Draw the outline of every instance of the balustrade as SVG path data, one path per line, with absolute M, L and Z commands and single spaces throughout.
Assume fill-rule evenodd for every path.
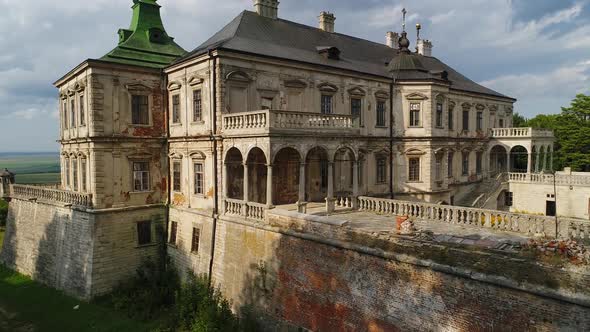
M 553 236 L 554 228 L 549 226 L 555 225 L 555 219 L 550 217 L 520 214 L 491 210 L 441 205 L 366 197 L 359 197 L 359 209 L 363 211 L 409 217 L 430 222 L 437 222 L 462 225 L 479 228 L 491 228 L 503 231 L 508 231 L 521 233 L 529 235 L 535 235 L 539 234 Z
M 11 185 L 11 197 L 27 199 L 35 199 L 47 201 L 84 207 L 92 207 L 92 195 L 84 193 L 54 189 L 46 188 L 38 186 L 20 185 Z
M 231 216 L 238 216 L 258 221 L 265 221 L 267 207 L 266 205 L 252 202 L 247 202 L 239 200 L 225 198 L 224 203 L 224 214 Z
M 241 134 L 255 134 L 268 133 L 271 129 L 282 130 L 297 130 L 315 130 L 319 129 L 332 130 L 354 129 L 353 121 L 351 115 L 326 114 L 299 112 L 276 110 L 263 110 L 259 111 L 223 115 L 223 129 L 226 134 L 231 134 L 237 131 Z
M 521 128 L 490 128 L 490 134 L 492 138 L 517 138 L 521 137 L 526 138 L 531 138 L 535 137 L 539 138 L 544 137 L 554 137 L 553 131 L 545 129 Z
M 533 173 L 529 174 L 525 173 L 509 173 L 508 175 L 509 181 L 516 182 L 534 183 L 545 184 L 553 184 L 554 180 L 554 174 Z M 555 183 L 558 185 L 590 185 L 590 176 L 582 175 L 577 175 L 555 174 Z

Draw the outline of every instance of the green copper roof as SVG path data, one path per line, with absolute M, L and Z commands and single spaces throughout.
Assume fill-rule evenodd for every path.
M 119 38 L 119 42 L 118 46 L 100 59 L 105 61 L 149 67 L 156 68 L 164 68 L 178 58 L 187 53 L 184 49 L 174 42 L 174 38 L 168 36 L 163 25 L 160 14 L 160 7 L 155 0 L 134 0 L 132 21 L 129 29 L 120 29 L 118 32 Z

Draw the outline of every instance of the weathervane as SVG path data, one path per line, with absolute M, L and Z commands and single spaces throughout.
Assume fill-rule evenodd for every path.
M 403 31 L 405 31 L 406 25 L 406 16 L 407 12 L 405 8 L 402 9 L 403 19 L 403 24 L 402 22 Z

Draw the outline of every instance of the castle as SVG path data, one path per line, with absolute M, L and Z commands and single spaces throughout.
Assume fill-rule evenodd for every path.
M 436 217 L 465 222 L 472 212 L 449 212 L 459 205 L 507 212 L 515 199 L 499 178 L 509 173 L 514 181 L 531 182 L 535 174 L 552 169 L 553 132 L 512 126 L 513 105 L 516 100 L 473 82 L 433 56 L 432 42 L 420 38 L 414 52 L 405 32 L 387 32 L 384 45 L 337 33 L 334 13 L 320 12 L 318 29 L 279 18 L 278 0 L 254 0 L 254 11 L 244 11 L 192 52 L 184 51 L 164 29 L 157 0 L 134 0 L 131 27 L 118 31 L 119 44 L 101 59 L 88 59 L 55 82 L 60 98 L 61 188 L 51 189 L 12 185 L 3 186 L 5 195 L 13 200 L 2 261 L 34 277 L 85 299 L 104 294 L 135 271 L 142 259 L 155 255 L 156 226 L 166 226 L 169 252 L 179 269 L 210 274 L 214 280 L 222 280 L 230 295 L 235 294 L 244 280 L 242 263 L 276 256 L 270 246 L 272 236 L 251 229 L 258 227 L 267 231 L 289 218 L 331 224 L 323 218 L 345 209 L 390 212 L 385 204 L 371 199 L 396 199 L 441 212 Z M 539 219 L 534 233 L 549 234 L 551 220 Z M 494 226 L 492 214 L 483 210 L 477 217 Z M 27 225 L 32 220 L 45 220 L 34 226 Z M 274 212 L 274 225 L 265 225 Z

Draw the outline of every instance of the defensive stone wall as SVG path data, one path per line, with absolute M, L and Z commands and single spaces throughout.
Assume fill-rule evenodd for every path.
M 277 210 L 269 211 L 267 223 L 253 223 L 224 216 L 218 223 L 213 277 L 238 310 L 249 307 L 258 309 L 267 322 L 285 322 L 289 325 L 324 331 L 391 331 L 460 330 L 465 331 L 496 330 L 500 331 L 521 330 L 590 330 L 590 298 L 587 290 L 579 286 L 590 282 L 590 275 L 587 270 L 575 268 L 560 270 L 515 253 L 495 251 L 481 251 L 469 247 L 438 245 L 431 242 L 362 232 L 349 227 L 346 222 L 336 222 L 331 219 Z
M 121 281 L 133 275 L 143 259 L 156 255 L 156 225 L 163 224 L 166 209 L 159 207 L 106 211 L 94 211 L 74 208 L 64 205 L 18 199 L 12 199 L 9 208 L 6 233 L 0 260 L 3 264 L 50 286 L 62 290 L 71 295 L 86 299 L 108 292 Z M 153 243 L 142 246 L 137 245 L 137 222 L 152 220 L 152 237 Z
M 70 294 L 82 297 L 88 297 L 91 292 L 91 275 L 93 260 L 93 250 L 94 220 L 91 214 L 66 207 L 17 199 L 13 199 L 9 205 L 6 233 L 0 260 L 5 265 L 48 285 L 65 291 Z

